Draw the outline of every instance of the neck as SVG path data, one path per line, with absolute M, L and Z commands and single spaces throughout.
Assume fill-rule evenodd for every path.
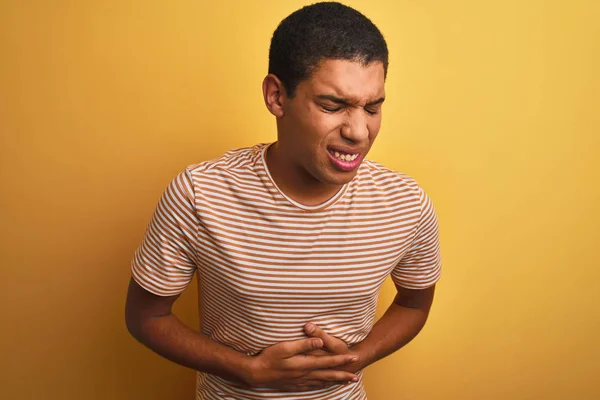
M 333 197 L 341 189 L 342 185 L 331 185 L 318 181 L 303 168 L 290 162 L 289 158 L 283 157 L 279 141 L 268 147 L 265 157 L 268 169 L 271 176 L 278 188 L 287 196 L 299 203 L 308 206 L 315 206 L 324 203 Z

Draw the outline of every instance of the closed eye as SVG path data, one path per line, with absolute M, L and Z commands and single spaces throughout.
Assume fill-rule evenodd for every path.
M 334 113 L 342 110 L 345 107 L 333 107 L 329 106 L 321 105 L 322 109 L 327 112 L 332 113 Z M 374 109 L 364 108 L 364 110 L 370 115 L 375 115 L 379 113 L 380 109 L 379 107 Z
M 343 107 L 332 107 L 322 106 L 323 110 L 327 111 L 328 112 L 332 112 L 330 113 L 336 112 L 342 110 Z
M 379 113 L 379 109 L 369 109 L 365 108 L 365 110 L 368 114 L 373 115 L 375 115 Z

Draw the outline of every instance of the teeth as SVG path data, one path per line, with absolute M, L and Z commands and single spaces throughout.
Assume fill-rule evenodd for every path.
M 333 155 L 340 160 L 348 162 L 353 161 L 358 157 L 358 154 L 351 154 L 353 155 L 347 154 L 342 154 L 336 151 L 337 152 L 333 152 Z

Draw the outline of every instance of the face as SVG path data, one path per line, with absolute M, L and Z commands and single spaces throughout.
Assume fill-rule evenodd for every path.
M 342 185 L 350 181 L 356 174 L 358 167 L 369 151 L 380 129 L 382 114 L 381 108 L 385 96 L 384 85 L 384 68 L 382 62 L 375 62 L 365 66 L 358 62 L 343 60 L 326 60 L 312 75 L 309 79 L 303 81 L 297 86 L 295 98 L 282 97 L 283 116 L 278 119 L 278 143 L 282 156 L 295 168 L 302 171 L 309 178 L 326 185 Z

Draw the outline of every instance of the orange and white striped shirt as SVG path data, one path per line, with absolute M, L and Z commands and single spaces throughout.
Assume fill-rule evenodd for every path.
M 388 275 L 399 286 L 411 289 L 423 289 L 431 286 L 440 278 L 441 264 L 436 213 L 429 198 L 413 179 L 369 160 L 363 161 L 355 177 L 326 203 L 312 207 L 299 204 L 280 191 L 270 175 L 264 159 L 268 144 L 260 144 L 253 147 L 229 151 L 220 158 L 188 167 L 171 182 L 162 197 L 132 262 L 132 274 L 137 283 L 154 294 L 166 296 L 182 293 L 197 272 L 199 295 L 201 332 L 216 341 L 252 356 L 274 343 L 305 338 L 303 327 L 306 322 L 315 322 L 328 333 L 352 345 L 364 340 L 373 326 L 379 289 Z M 291 393 L 268 389 L 245 389 L 214 375 L 197 373 L 197 399 L 328 399 L 367 399 L 359 371 L 359 383 L 306 392 Z

